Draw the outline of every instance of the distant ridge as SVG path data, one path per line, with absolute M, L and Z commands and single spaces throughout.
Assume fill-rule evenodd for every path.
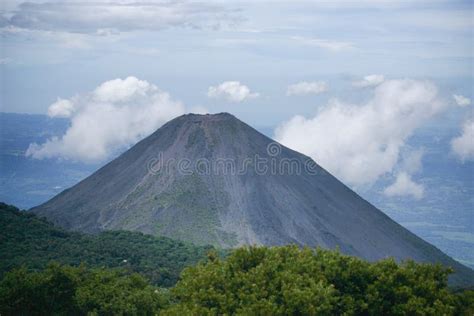
M 474 272 L 455 261 L 430 244 L 424 241 L 395 222 L 382 212 L 370 204 L 306 156 L 278 144 L 228 113 L 210 115 L 187 114 L 174 119 L 81 182 L 32 210 L 65 228 L 92 233 L 104 230 L 122 229 L 166 236 L 199 244 L 210 244 L 221 247 L 231 247 L 248 244 L 279 245 L 291 243 L 328 248 L 338 247 L 342 252 L 371 260 L 375 260 L 391 256 L 398 260 L 409 259 L 424 262 L 437 262 L 454 267 L 457 273 L 452 276 L 451 283 L 459 285 L 474 285 Z

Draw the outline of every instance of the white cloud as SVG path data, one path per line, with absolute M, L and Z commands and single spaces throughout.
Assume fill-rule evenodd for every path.
M 207 93 L 208 97 L 213 98 L 223 98 L 231 102 L 241 102 L 245 100 L 258 97 L 260 93 L 251 92 L 247 86 L 242 84 L 238 81 L 226 81 L 217 86 L 210 86 Z
M 421 199 L 424 194 L 424 187 L 422 184 L 418 184 L 412 180 L 411 175 L 421 172 L 422 168 L 422 158 L 424 154 L 424 149 L 418 149 L 416 150 L 409 150 L 402 154 L 402 158 L 397 172 L 396 173 L 395 181 L 385 189 L 383 193 L 388 196 L 410 196 L 416 199 Z
M 287 96 L 298 95 L 315 94 L 319 94 L 328 90 L 328 86 L 326 82 L 320 81 L 308 82 L 305 81 L 290 85 L 289 85 L 287 89 Z
M 48 111 L 48 115 L 51 117 L 70 117 L 73 113 L 75 109 L 74 103 L 69 100 L 65 99 L 58 98 L 58 100 L 54 103 L 49 106 Z
M 451 142 L 451 149 L 463 162 L 467 160 L 474 160 L 474 120 L 467 120 L 463 125 L 462 130 L 462 134 L 458 137 L 454 138 Z
M 68 130 L 61 137 L 52 138 L 42 144 L 31 144 L 27 151 L 26 155 L 39 159 L 57 157 L 88 162 L 93 162 L 102 160 L 118 150 L 135 143 L 140 139 L 151 133 L 167 121 L 186 112 L 185 108 L 180 102 L 173 100 L 169 94 L 160 90 L 157 86 L 134 77 L 129 77 L 125 79 L 117 79 L 104 82 L 90 93 L 78 95 L 67 100 L 60 99 L 49 107 L 48 114 L 52 116 L 70 116 L 71 124 Z
M 346 104 L 336 99 L 332 100 L 313 117 L 296 116 L 279 126 L 275 132 L 275 137 L 278 141 L 291 148 L 301 152 L 311 157 L 329 171 L 350 184 L 357 185 L 374 183 L 381 175 L 392 172 L 398 161 L 401 148 L 416 129 L 436 114 L 444 109 L 446 105 L 438 99 L 438 92 L 436 86 L 429 82 L 406 79 L 402 80 L 388 80 L 376 87 L 372 98 L 364 104 L 358 105 Z
M 464 97 L 466 96 L 458 95 L 454 94 L 453 97 L 457 105 L 461 106 L 462 107 L 466 106 L 471 104 L 471 102 L 470 98 Z
M 307 38 L 299 36 L 293 36 L 292 39 L 302 43 L 309 46 L 313 46 L 328 50 L 334 52 L 340 52 L 345 50 L 349 50 L 354 48 L 353 43 L 349 42 L 332 40 L 316 38 Z
M 384 194 L 391 197 L 396 196 L 411 196 L 416 199 L 421 199 L 424 194 L 424 189 L 423 185 L 417 183 L 412 180 L 410 174 L 403 172 L 397 174 L 395 182 L 384 190 Z
M 382 75 L 372 74 L 374 75 L 369 75 L 364 77 L 362 80 L 353 82 L 353 86 L 362 88 L 376 86 L 382 83 L 385 79 L 383 75 Z
M 155 1 L 149 2 L 109 1 L 83 1 L 45 2 L 41 3 L 25 2 L 19 5 L 10 17 L 6 18 L 5 24 L 26 29 L 32 29 L 53 31 L 55 30 L 76 33 L 96 33 L 100 35 L 109 34 L 108 30 L 127 32 L 135 30 L 159 30 L 171 27 L 208 28 L 218 28 L 224 25 L 232 25 L 238 22 L 240 18 L 235 10 L 226 8 L 216 3 L 211 3 L 187 1 Z
M 103 102 L 129 102 L 133 98 L 146 96 L 150 91 L 158 88 L 151 85 L 146 81 L 140 80 L 134 77 L 129 77 L 124 80 L 118 79 L 107 81 L 103 83 L 94 90 L 93 96 L 96 101 Z

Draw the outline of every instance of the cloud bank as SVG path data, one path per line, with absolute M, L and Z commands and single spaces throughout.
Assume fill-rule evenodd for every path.
M 95 162 L 103 160 L 118 150 L 135 143 L 155 130 L 168 120 L 185 113 L 185 107 L 178 101 L 173 100 L 170 95 L 149 82 L 132 77 L 124 79 L 117 79 L 104 82 L 92 92 L 75 96 L 69 99 L 59 99 L 48 108 L 48 115 L 52 117 L 70 117 L 71 125 L 63 136 L 52 138 L 41 144 L 31 144 L 26 152 L 27 156 L 39 159 L 55 157 L 87 162 Z
M 10 17 L 4 16 L 2 24 L 26 29 L 88 33 L 102 32 L 104 30 L 126 32 L 136 30 L 159 30 L 171 27 L 206 28 L 219 28 L 225 25 L 232 25 L 238 22 L 240 18 L 235 10 L 225 8 L 215 3 L 211 3 L 187 1 L 155 1 L 151 2 L 113 1 L 105 1 L 81 1 L 47 2 L 41 3 L 25 2 L 21 4 Z
M 288 86 L 287 91 L 287 96 L 301 95 L 314 94 L 319 94 L 328 90 L 328 86 L 326 82 L 322 81 L 317 81 L 309 82 L 304 81 L 294 84 Z
M 215 86 L 210 86 L 207 93 L 208 97 L 213 98 L 222 98 L 228 101 L 238 103 L 250 99 L 259 97 L 259 93 L 251 92 L 247 86 L 242 84 L 238 81 L 227 81 Z
M 419 127 L 435 115 L 446 108 L 446 104 L 439 99 L 437 87 L 430 82 L 406 79 L 402 80 L 387 80 L 375 88 L 371 99 L 365 103 L 359 105 L 349 104 L 333 99 L 314 116 L 308 118 L 298 115 L 281 124 L 275 131 L 275 138 L 284 145 L 301 152 L 309 156 L 342 180 L 352 185 L 372 184 L 381 176 L 393 171 L 399 160 L 400 152 L 406 141 L 413 133 Z
M 451 142 L 451 149 L 459 159 L 464 162 L 468 160 L 474 160 L 474 120 L 471 119 L 466 121 L 463 125 L 461 135 L 455 138 Z

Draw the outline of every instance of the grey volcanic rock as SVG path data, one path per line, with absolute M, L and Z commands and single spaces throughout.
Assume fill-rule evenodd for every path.
M 249 244 L 266 245 L 282 245 L 290 243 L 328 248 L 338 247 L 344 253 L 361 257 L 372 261 L 391 256 L 398 260 L 409 259 L 424 262 L 437 262 L 453 267 L 457 272 L 450 281 L 460 285 L 474 284 L 474 272 L 458 263 L 398 224 L 358 195 L 306 156 L 279 145 L 228 113 L 211 115 L 184 115 L 169 122 L 116 159 L 73 187 L 64 191 L 49 201 L 31 210 L 65 228 L 92 233 L 104 230 L 123 229 L 170 237 L 201 244 L 212 244 L 223 248 Z

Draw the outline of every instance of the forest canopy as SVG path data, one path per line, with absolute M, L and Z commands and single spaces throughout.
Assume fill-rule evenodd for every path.
M 74 267 L 52 263 L 44 271 L 32 272 L 24 268 L 15 269 L 5 274 L 0 284 L 0 315 L 176 315 L 471 315 L 474 311 L 474 291 L 454 293 L 447 287 L 447 277 L 450 271 L 440 266 L 410 262 L 399 264 L 389 259 L 374 263 L 369 263 L 356 258 L 342 255 L 336 251 L 285 246 L 281 247 L 253 247 L 236 249 L 226 258 L 222 259 L 213 252 L 209 253 L 207 261 L 184 269 L 176 286 L 170 289 L 160 288 L 151 284 L 141 275 L 121 269 Z
M 451 293 L 446 282 L 451 270 L 440 265 L 421 264 L 410 261 L 400 264 L 391 259 L 372 263 L 353 257 L 343 255 L 336 251 L 285 246 L 286 247 L 254 247 L 237 249 L 227 258 L 223 260 L 215 256 L 211 256 L 207 263 L 187 268 L 183 272 L 180 280 L 172 290 L 174 300 L 178 303 L 166 310 L 165 315 L 185 314 L 208 315 L 351 315 L 456 315 L 473 313 L 473 291 L 466 291 L 459 295 Z
M 423 264 L 410 261 L 400 263 L 387 259 L 373 263 L 332 250 L 302 248 L 295 246 L 271 247 L 245 247 L 235 249 L 225 254 L 211 247 L 198 247 L 169 239 L 128 232 L 107 232 L 97 235 L 86 235 L 65 231 L 40 218 L 1 203 L 0 208 L 0 273 L 0 315 L 239 315 L 474 315 L 474 290 L 455 291 L 448 287 L 448 277 L 452 270 L 441 265 Z
M 12 206 L 0 202 L 0 276 L 15 267 L 24 266 L 32 270 L 43 270 L 50 261 L 76 266 L 85 263 L 91 267 L 121 268 L 144 275 L 152 284 L 167 287 L 174 285 L 178 279 L 180 273 L 184 267 L 195 264 L 206 257 L 206 253 L 213 247 L 197 246 L 168 238 L 148 235 L 139 232 L 119 231 L 107 231 L 94 236 L 75 232 L 70 232 L 55 226 L 46 220 L 26 211 L 21 211 Z

